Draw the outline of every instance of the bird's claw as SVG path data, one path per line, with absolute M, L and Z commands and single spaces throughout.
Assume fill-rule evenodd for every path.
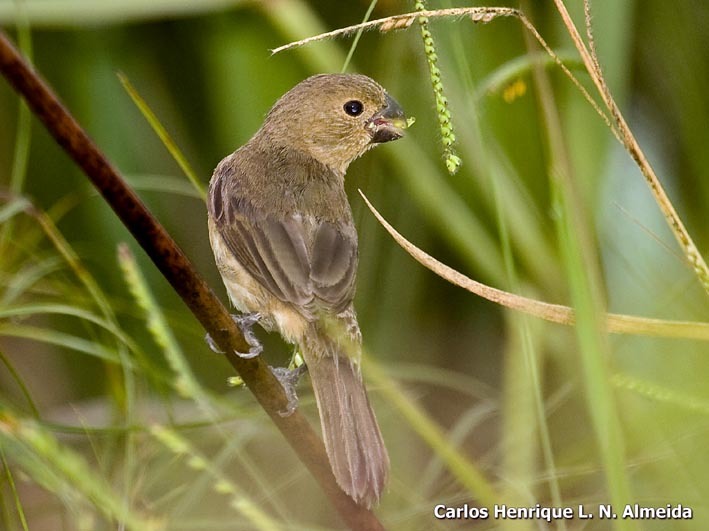
M 248 352 L 244 353 L 235 351 L 235 354 L 244 359 L 251 359 L 257 357 L 263 351 L 263 347 L 256 337 L 253 331 L 253 325 L 257 323 L 261 317 L 259 313 L 249 313 L 251 314 L 235 315 L 231 316 L 233 320 L 241 330 L 243 336 L 250 348 Z M 212 351 L 219 354 L 225 354 L 217 345 L 209 334 L 206 333 L 205 340 Z
M 234 352 L 240 357 L 244 359 L 251 359 L 260 355 L 263 350 L 263 346 L 256 337 L 253 331 L 253 325 L 257 323 L 260 320 L 261 316 L 258 312 L 240 315 L 232 315 L 232 318 L 239 327 L 247 343 L 251 347 L 247 353 Z
M 292 370 L 286 367 L 269 367 L 271 371 L 284 389 L 288 402 L 285 409 L 278 412 L 283 417 L 287 417 L 293 414 L 297 407 L 298 403 L 296 388 L 300 378 L 307 370 L 307 366 L 304 364 Z
M 205 336 L 205 341 L 209 347 L 212 351 L 218 354 L 224 354 L 224 351 L 221 350 L 213 339 L 209 333 L 208 332 Z

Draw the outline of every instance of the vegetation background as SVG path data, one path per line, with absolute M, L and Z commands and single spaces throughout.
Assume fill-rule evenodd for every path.
M 414 262 L 382 229 L 356 192 L 359 187 L 398 230 L 432 255 L 476 280 L 542 300 L 571 305 L 574 279 L 599 267 L 602 283 L 587 282 L 592 298 L 612 312 L 675 320 L 708 321 L 708 296 L 680 252 L 636 166 L 597 114 L 553 63 L 547 63 L 560 130 L 545 123 L 531 69 L 539 52 L 530 55 L 522 24 L 510 17 L 479 26 L 466 19 L 430 21 L 463 164 L 454 176 L 446 172 L 426 59 L 417 23 L 406 31 L 364 33 L 347 68 L 377 78 L 417 121 L 403 140 L 380 147 L 352 165 L 347 184 L 360 235 L 361 262 L 356 303 L 369 357 L 364 370 L 392 458 L 392 481 L 377 514 L 390 529 L 705 529 L 709 522 L 709 349 L 706 341 L 626 335 L 577 335 L 571 328 L 522 317 L 449 284 Z M 0 86 L 0 529 L 148 529 L 161 525 L 170 530 L 267 529 L 333 529 L 341 525 L 310 477 L 245 389 L 227 386 L 231 366 L 205 348 L 202 330 L 85 179 L 18 101 L 5 82 Z M 218 161 L 248 139 L 278 96 L 309 74 L 342 70 L 352 38 L 324 42 L 273 56 L 268 51 L 287 42 L 362 21 L 370 2 L 188 0 L 0 0 L 0 24 L 31 53 L 38 69 L 226 301 L 208 246 L 204 203 L 124 90 L 116 74 L 124 73 L 166 127 L 205 184 Z M 709 5 L 704 0 L 593 2 L 594 30 L 601 64 L 611 89 L 704 257 L 709 256 L 709 105 L 705 96 L 709 70 Z M 587 513 L 618 499 L 651 507 L 679 503 L 694 508 L 694 519 L 681 521 L 436 521 L 434 505 L 585 505 Z M 553 168 L 557 154 L 548 146 L 554 133 L 562 134 L 593 260 L 574 265 L 564 258 L 564 231 L 572 227 Z M 522 9 L 586 87 L 591 86 L 551 0 L 525 0 Z M 286 364 L 292 351 L 277 338 L 260 334 L 269 363 Z M 413 10 L 413 2 L 379 1 L 372 19 Z M 301 407 L 317 422 L 310 388 L 302 383 Z M 135 261 L 116 257 L 120 241 L 135 251 Z M 567 0 L 568 8 L 582 26 L 583 3 Z M 141 274 L 151 294 L 138 294 Z M 453 7 L 437 0 L 429 8 Z

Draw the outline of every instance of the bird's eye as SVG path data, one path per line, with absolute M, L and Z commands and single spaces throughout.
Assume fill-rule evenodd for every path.
M 346 113 L 351 116 L 357 116 L 361 114 L 364 110 L 364 106 L 361 101 L 356 100 L 352 100 L 345 103 L 343 107 Z

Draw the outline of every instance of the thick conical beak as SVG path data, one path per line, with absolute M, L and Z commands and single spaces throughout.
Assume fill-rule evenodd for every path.
M 407 121 L 403 110 L 397 102 L 387 94 L 385 107 L 369 119 L 366 126 L 372 136 L 371 143 L 380 143 L 387 142 L 401 138 L 404 134 L 403 130 L 407 128 Z

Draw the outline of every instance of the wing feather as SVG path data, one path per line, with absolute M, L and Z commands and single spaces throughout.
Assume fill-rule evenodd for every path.
M 290 213 L 280 218 L 267 214 L 244 200 L 226 200 L 227 195 L 222 188 L 221 178 L 211 184 L 214 190 L 210 190 L 210 211 L 216 227 L 229 250 L 244 268 L 279 300 L 293 304 L 304 315 L 311 318 L 320 311 L 336 314 L 346 309 L 354 298 L 356 270 L 358 258 L 356 233 L 350 219 L 338 224 L 316 219 L 312 214 Z

